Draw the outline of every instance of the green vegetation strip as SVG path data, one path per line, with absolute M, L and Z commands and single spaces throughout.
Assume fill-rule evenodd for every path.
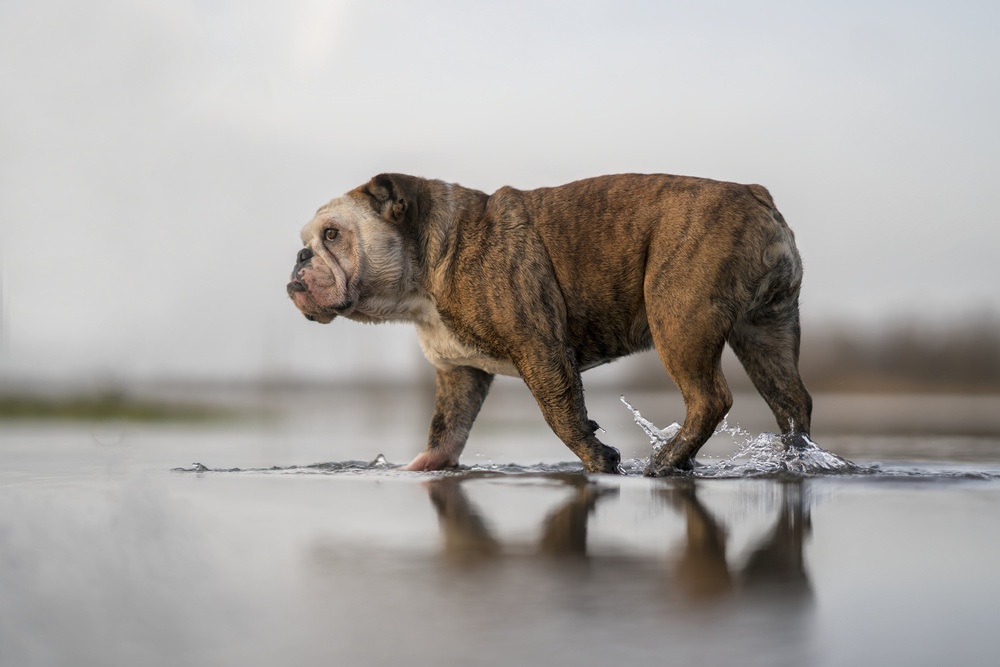
M 182 421 L 216 421 L 236 417 L 232 411 L 209 406 L 160 402 L 129 397 L 117 394 L 68 396 L 64 397 L 42 397 L 27 395 L 0 395 L 0 420 L 106 421 L 155 422 Z

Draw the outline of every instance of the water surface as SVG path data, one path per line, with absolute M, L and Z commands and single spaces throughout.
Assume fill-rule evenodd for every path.
M 616 397 L 588 397 L 610 416 L 598 418 L 626 456 L 627 476 L 584 475 L 534 413 L 505 402 L 483 416 L 458 472 L 421 474 L 394 469 L 420 448 L 427 416 L 422 398 L 391 403 L 358 395 L 323 409 L 303 405 L 291 418 L 223 426 L 4 424 L 0 439 L 0 665 L 400 665 L 614 664 L 879 665 L 997 664 L 993 630 L 1000 591 L 1000 440 L 987 436 L 814 434 L 822 446 L 857 465 L 843 470 L 768 469 L 767 436 L 733 425 L 714 439 L 695 474 L 653 481 L 638 475 L 651 443 Z

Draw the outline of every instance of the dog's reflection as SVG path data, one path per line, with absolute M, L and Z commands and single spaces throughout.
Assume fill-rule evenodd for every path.
M 683 480 L 660 492 L 666 501 L 683 514 L 686 520 L 686 537 L 674 561 L 676 583 L 690 598 L 709 599 L 726 595 L 738 586 L 746 590 L 791 594 L 808 593 L 810 589 L 803 556 L 803 544 L 811 529 L 809 509 L 804 499 L 802 479 L 780 483 L 781 506 L 774 524 L 756 543 L 744 565 L 737 570 L 730 566 L 726 545 L 726 528 L 699 499 L 697 485 L 694 480 Z
M 734 568 L 727 553 L 727 530 L 722 521 L 714 515 L 699 498 L 699 481 L 681 478 L 657 490 L 656 497 L 684 517 L 686 529 L 685 536 L 668 555 L 666 561 L 672 587 L 686 599 L 707 601 L 725 598 L 736 591 L 785 594 L 796 597 L 808 596 L 810 589 L 803 556 L 803 544 L 812 527 L 802 480 L 779 481 L 781 507 L 772 526 L 757 542 L 742 566 Z M 478 509 L 470 500 L 463 486 L 478 477 L 458 476 L 438 479 L 426 484 L 442 530 L 444 559 L 451 565 L 466 567 L 488 564 L 504 556 L 502 545 L 494 535 Z M 556 478 L 573 489 L 570 498 L 545 517 L 542 527 L 542 534 L 532 553 L 543 558 L 600 562 L 601 558 L 588 556 L 588 525 L 596 507 L 618 496 L 619 489 L 597 486 L 581 475 L 567 475 Z M 614 567 L 629 567 L 628 557 L 615 556 Z
M 448 477 L 429 482 L 427 486 L 431 501 L 436 510 L 443 533 L 445 558 L 454 564 L 471 565 L 498 557 L 501 552 L 500 544 L 493 536 L 477 508 L 471 503 L 462 485 L 476 477 Z M 536 553 L 562 557 L 585 557 L 587 552 L 587 529 L 589 517 L 593 511 L 599 498 L 618 493 L 616 489 L 599 489 L 581 475 L 568 475 L 556 478 L 572 487 L 574 492 L 570 499 L 545 518 L 542 535 Z

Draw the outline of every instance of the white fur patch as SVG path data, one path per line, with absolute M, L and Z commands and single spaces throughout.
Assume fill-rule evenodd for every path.
M 424 309 L 423 316 L 416 324 L 419 342 L 426 358 L 438 369 L 447 371 L 459 366 L 470 366 L 489 373 L 514 377 L 520 377 L 518 370 L 511 362 L 493 358 L 478 349 L 466 345 L 457 339 L 441 320 L 433 304 L 428 301 Z
M 326 266 L 327 271 L 334 280 L 327 289 L 339 303 L 351 301 L 353 306 L 342 315 L 365 322 L 376 322 L 409 319 L 406 305 L 411 287 L 406 281 L 404 253 L 400 237 L 390 225 L 349 196 L 342 196 L 332 200 L 318 210 L 314 218 L 302 231 L 302 240 Z M 333 242 L 324 242 L 324 231 L 330 225 L 340 230 L 340 238 Z

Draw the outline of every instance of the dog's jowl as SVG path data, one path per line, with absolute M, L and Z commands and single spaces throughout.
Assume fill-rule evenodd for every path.
M 432 470 L 455 466 L 495 373 L 521 377 L 533 394 L 549 426 L 591 472 L 617 472 L 620 453 L 596 438 L 596 424 L 587 417 L 580 374 L 587 369 L 653 346 L 684 397 L 687 417 L 675 438 L 658 452 L 645 472 L 654 476 L 686 468 L 731 407 L 732 397 L 719 363 L 727 341 L 770 407 L 789 447 L 807 442 L 812 403 L 798 373 L 799 333 L 798 297 L 803 271 L 792 233 L 764 187 L 677 176 L 632 174 L 600 177 L 551 188 L 524 191 L 506 187 L 491 195 L 450 183 L 397 174 L 383 174 L 321 207 L 304 229 L 287 292 L 308 319 L 326 324 L 338 316 L 366 323 L 400 321 L 414 323 L 426 358 L 437 368 L 435 405 L 426 448 L 407 467 L 412 470 Z

